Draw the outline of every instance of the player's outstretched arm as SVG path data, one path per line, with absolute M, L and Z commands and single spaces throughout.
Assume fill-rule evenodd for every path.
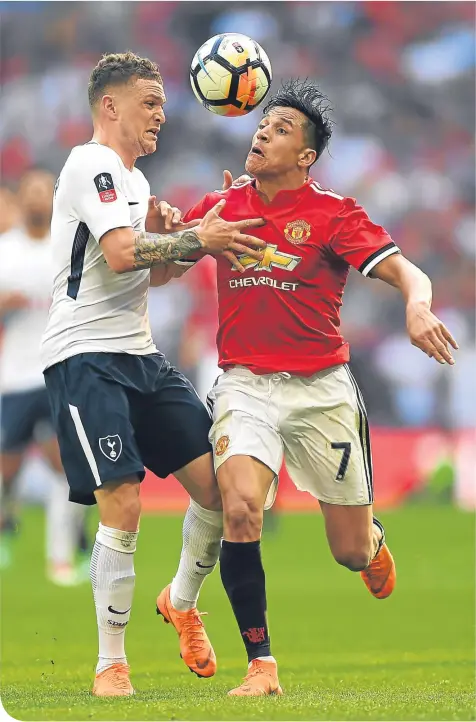
M 145 232 L 135 233 L 132 266 L 126 270 L 139 270 L 147 268 L 151 268 L 156 265 L 167 263 L 184 258 L 203 248 L 203 244 L 194 227 L 165 234 L 157 234 Z
M 173 233 L 163 234 L 149 233 L 145 231 L 135 232 L 132 227 L 124 227 L 111 230 L 104 234 L 99 242 L 107 263 L 113 272 L 120 273 L 145 269 L 189 256 L 204 246 L 193 228 L 187 228 Z
M 116 228 L 103 235 L 101 239 L 101 247 L 108 264 L 114 272 L 121 273 L 150 268 L 156 265 L 187 258 L 200 250 L 213 255 L 231 252 L 240 254 L 245 253 L 260 261 L 263 256 L 259 249 L 267 246 L 262 239 L 243 233 L 248 227 L 264 225 L 263 219 L 248 219 L 236 222 L 226 222 L 219 216 L 225 204 L 225 200 L 221 200 L 199 221 L 192 221 L 184 225 L 182 230 L 167 234 L 156 234 L 145 231 L 136 232 L 130 227 Z
M 452 365 L 455 363 L 450 350 L 450 344 L 454 349 L 458 349 L 458 345 L 445 325 L 431 312 L 432 294 L 431 280 L 416 266 L 407 259 L 401 255 L 394 254 L 381 261 L 372 270 L 372 275 L 399 289 L 406 303 L 406 320 L 407 330 L 412 344 L 442 364 L 448 363 Z

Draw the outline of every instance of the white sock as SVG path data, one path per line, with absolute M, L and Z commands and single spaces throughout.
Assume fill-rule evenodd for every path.
M 214 569 L 219 557 L 220 549 L 220 543 L 223 531 L 223 513 L 204 509 L 192 499 L 184 519 L 183 528 L 183 544 L 179 566 L 171 586 L 171 600 L 174 607 L 180 611 L 188 610 L 196 606 L 200 589 L 205 579 Z
M 383 543 L 384 535 L 383 526 L 382 528 L 381 524 L 374 519 L 372 527 L 373 529 L 373 534 L 374 548 L 369 565 L 377 555 L 380 550 Z
M 99 653 L 96 674 L 116 663 L 127 663 L 124 645 L 125 628 L 129 620 L 133 596 L 135 577 L 133 560 L 136 547 L 138 532 L 127 532 L 104 526 L 100 522 L 91 558 L 91 578 L 96 609 L 99 640 Z
M 84 518 L 85 510 L 84 506 L 69 501 L 69 488 L 65 476 L 60 473 L 53 473 L 46 505 L 46 558 L 51 565 L 73 565 L 78 542 L 78 533 L 81 522 Z
M 257 659 L 263 661 L 276 662 L 275 658 L 272 656 L 261 656 L 256 658 Z M 251 667 L 252 662 L 249 662 L 248 667 Z

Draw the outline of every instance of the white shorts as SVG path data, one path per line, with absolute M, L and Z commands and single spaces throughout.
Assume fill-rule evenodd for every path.
M 219 376 L 207 399 L 214 421 L 209 437 L 214 450 L 215 469 L 233 455 L 245 455 L 254 457 L 269 467 L 278 476 L 284 459 L 289 474 L 297 489 L 308 492 L 320 501 L 340 505 L 367 505 L 373 503 L 372 468 L 369 431 L 365 408 L 360 391 L 348 367 L 339 365 L 317 373 L 309 378 L 282 373 L 256 375 L 244 367 L 236 367 Z M 271 488 L 266 507 L 273 503 L 276 489 Z

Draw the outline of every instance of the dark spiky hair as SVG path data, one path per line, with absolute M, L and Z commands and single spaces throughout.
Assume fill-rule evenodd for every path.
M 316 160 L 320 157 L 327 146 L 331 137 L 333 121 L 329 117 L 332 108 L 327 97 L 320 91 L 317 85 L 308 79 L 302 80 L 297 78 L 283 82 L 281 88 L 272 97 L 262 111 L 265 115 L 275 108 L 284 107 L 296 109 L 305 115 L 308 120 L 308 126 L 305 130 L 306 134 L 306 141 L 312 149 L 316 151 Z

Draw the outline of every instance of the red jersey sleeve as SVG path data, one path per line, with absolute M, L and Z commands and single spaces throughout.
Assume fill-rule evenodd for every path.
M 337 214 L 331 222 L 329 232 L 330 246 L 334 253 L 342 258 L 365 276 L 369 275 L 374 267 L 385 258 L 400 251 L 390 236 L 382 226 L 377 225 L 372 222 L 363 208 L 357 204 L 354 198 L 345 198 Z

